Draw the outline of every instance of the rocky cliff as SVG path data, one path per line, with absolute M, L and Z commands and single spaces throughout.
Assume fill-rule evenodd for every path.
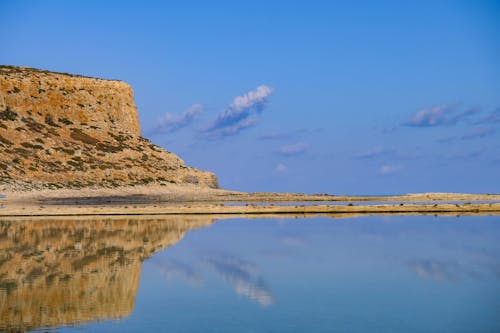
M 214 174 L 189 167 L 177 156 L 141 137 L 141 132 L 131 87 L 122 81 L 106 80 L 20 67 L 0 66 L 0 190 L 7 185 L 28 188 L 41 188 L 80 187 L 97 185 L 111 187 L 153 183 L 166 185 L 170 183 L 187 183 L 216 188 L 217 180 Z

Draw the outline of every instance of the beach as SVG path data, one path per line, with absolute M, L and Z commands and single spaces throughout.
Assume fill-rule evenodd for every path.
M 434 193 L 407 194 L 403 195 L 360 196 L 265 192 L 251 193 L 198 187 L 187 185 L 173 186 L 142 186 L 115 188 L 98 188 L 16 191 L 4 191 L 5 198 L 1 199 L 0 216 L 32 216 L 143 215 L 174 215 L 178 214 L 189 215 L 256 215 L 269 214 L 273 215 L 288 214 L 438 214 L 500 214 L 500 195 L 490 194 Z

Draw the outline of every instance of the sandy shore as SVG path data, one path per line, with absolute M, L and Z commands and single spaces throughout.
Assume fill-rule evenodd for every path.
M 424 213 L 437 214 L 500 214 L 500 195 L 492 194 L 427 193 L 392 196 L 350 196 L 319 194 L 281 193 L 247 193 L 217 189 L 201 188 L 194 186 L 158 186 L 142 186 L 110 189 L 96 188 L 74 189 L 42 190 L 25 192 L 17 191 L 3 191 L 6 197 L 0 200 L 0 217 L 27 216 L 46 216 L 137 215 L 173 215 L 177 214 L 234 216 L 239 215 L 249 216 L 254 215 L 291 215 L 319 214 L 323 215 L 348 214 L 420 214 Z
M 123 205 L 99 206 L 85 206 L 59 205 L 37 206 L 10 205 L 0 209 L 0 217 L 25 216 L 118 216 L 145 215 L 200 215 L 227 216 L 282 215 L 291 214 L 295 216 L 302 215 L 359 214 L 393 214 L 407 213 L 411 214 L 432 213 L 453 213 L 458 215 L 465 214 L 500 214 L 500 204 L 430 204 L 379 205 L 344 206 L 326 205 L 296 206 L 276 206 L 262 205 L 236 206 L 214 205 L 137 205 L 133 206 Z
M 179 185 L 171 184 L 167 186 L 151 185 L 135 186 L 111 188 L 96 187 L 58 189 L 39 189 L 28 191 L 21 191 L 11 187 L 0 188 L 0 194 L 5 194 L 7 202 L 16 203 L 61 202 L 71 204 L 79 200 L 98 203 L 113 202 L 156 202 L 161 201 L 165 202 L 182 201 L 205 201 L 220 197 L 222 198 L 228 195 L 235 195 L 242 194 L 244 192 L 230 191 L 205 187 L 200 187 L 193 185 Z
M 172 184 L 167 186 L 151 185 L 110 188 L 89 187 L 78 189 L 49 189 L 26 191 L 20 191 L 9 188 L 0 189 L 0 194 L 6 195 L 6 200 L 10 202 L 35 202 L 71 204 L 80 203 L 96 204 L 107 203 L 119 203 L 128 202 L 132 203 L 179 202 L 225 202 L 229 201 L 240 202 L 288 202 L 337 201 L 356 202 L 360 201 L 383 202 L 394 202 L 398 201 L 409 202 L 436 201 L 500 201 L 500 194 L 438 193 L 424 193 L 397 195 L 365 196 L 290 193 L 272 192 L 257 192 L 251 193 L 220 189 L 215 189 L 190 185 L 176 185 Z

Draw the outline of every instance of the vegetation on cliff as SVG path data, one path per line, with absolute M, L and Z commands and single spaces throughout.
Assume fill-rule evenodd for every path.
M 113 187 L 155 183 L 165 185 L 170 183 L 217 187 L 217 179 L 214 174 L 187 167 L 180 158 L 142 137 L 132 90 L 129 85 L 121 81 L 106 80 L 20 67 L 0 66 L 0 165 L 0 188 L 13 187 L 20 189 L 100 186 Z

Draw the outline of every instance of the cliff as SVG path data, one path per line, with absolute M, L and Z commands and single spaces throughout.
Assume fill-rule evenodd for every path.
M 0 165 L 0 190 L 7 185 L 22 189 L 43 188 L 82 187 L 95 185 L 112 187 L 154 183 L 164 185 L 171 183 L 182 184 L 186 183 L 217 188 L 217 179 L 214 174 L 189 167 L 177 156 L 141 137 L 141 130 L 131 87 L 122 81 L 106 80 L 20 67 L 0 66 Z
M 132 312 L 139 283 L 142 261 L 157 251 L 172 245 L 179 241 L 188 231 L 213 224 L 214 220 L 204 217 L 163 217 L 159 219 L 150 218 L 84 219 L 45 219 L 0 221 L 0 331 L 19 332 L 43 327 L 65 325 L 107 319 L 121 318 L 128 315 Z

